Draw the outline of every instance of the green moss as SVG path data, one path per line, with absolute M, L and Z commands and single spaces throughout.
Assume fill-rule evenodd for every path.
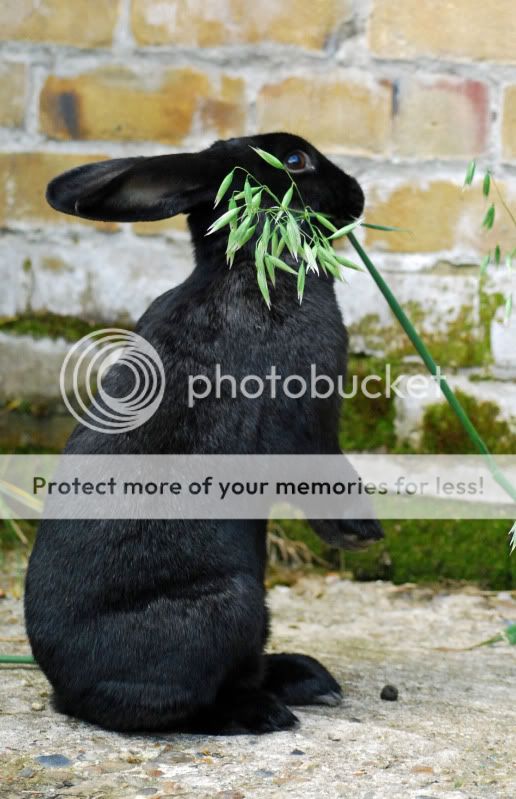
M 406 520 L 402 521 L 386 520 L 383 524 L 386 536 L 384 541 L 366 551 L 358 553 L 343 553 L 344 568 L 351 570 L 358 580 L 389 579 L 398 584 L 405 582 L 433 582 L 445 580 L 471 581 L 485 588 L 500 590 L 514 588 L 516 584 L 516 561 L 510 556 L 507 535 L 511 524 L 505 521 Z
M 493 299 L 494 295 L 485 295 L 482 309 L 480 325 L 475 319 L 473 309 L 465 305 L 454 320 L 448 324 L 445 330 L 434 333 L 425 333 L 421 336 L 437 363 L 450 368 L 469 367 L 485 365 L 490 357 L 490 322 L 498 301 Z M 379 316 L 372 314 L 365 317 L 358 323 L 350 328 L 351 333 L 364 338 L 368 349 L 384 351 L 388 357 L 398 360 L 415 354 L 414 348 L 398 321 L 393 318 L 392 324 L 387 325 L 381 323 Z M 408 302 L 404 308 L 417 330 L 421 331 L 425 317 L 424 309 L 418 302 Z
M 421 443 L 421 450 L 426 453 L 435 454 L 478 454 L 476 449 L 464 430 L 460 422 L 450 407 L 447 403 L 438 403 L 427 407 L 423 419 L 423 429 Z M 455 393 L 471 420 L 493 454 L 514 454 L 516 450 L 516 434 L 512 432 L 508 423 L 500 417 L 499 407 L 495 403 L 488 401 L 480 401 L 459 390 Z
M 14 414 L 29 415 L 32 417 L 42 418 L 50 416 L 56 411 L 56 401 L 37 400 L 15 399 L 17 400 L 0 401 L 0 414 Z
M 12 447 L 6 447 L 0 444 L 0 456 L 9 455 L 31 455 L 35 454 L 48 455 L 58 454 L 62 451 L 63 447 L 59 448 L 59 449 L 46 446 L 39 446 L 31 443 L 23 444 L 21 443 Z
M 397 584 L 408 582 L 468 581 L 492 590 L 504 590 L 516 587 L 516 560 L 510 557 L 507 536 L 510 525 L 507 521 L 403 520 L 384 520 L 385 539 L 362 552 L 340 552 L 329 547 L 317 537 L 306 521 L 282 521 L 280 525 L 287 537 L 297 540 L 303 540 L 312 550 L 332 565 L 352 574 L 358 580 L 391 580 Z
M 485 276 L 478 281 L 478 315 L 472 305 L 463 305 L 455 319 L 446 325 L 446 329 L 435 333 L 426 331 L 422 337 L 437 362 L 449 368 L 484 366 L 490 362 L 490 328 L 492 320 L 498 308 L 504 305 L 505 299 L 502 293 L 487 290 L 489 283 L 488 277 Z M 358 323 L 350 328 L 351 333 L 364 338 L 368 350 L 384 352 L 391 357 L 399 359 L 414 354 L 414 349 L 396 318 L 391 313 L 391 322 L 385 326 L 378 314 L 368 314 Z M 429 310 L 420 302 L 409 301 L 404 304 L 404 309 L 418 331 L 422 331 Z M 457 273 L 458 267 L 445 264 L 439 264 L 435 274 L 449 275 Z M 476 276 L 479 271 L 465 264 L 463 268 Z
M 470 308 L 463 308 L 455 320 L 449 324 L 445 332 L 428 336 L 423 336 L 425 343 L 432 354 L 435 361 L 443 366 L 454 369 L 461 367 L 471 367 L 485 364 L 490 357 L 489 340 L 472 320 Z
M 484 338 L 490 348 L 490 333 L 491 323 L 495 315 L 497 310 L 505 305 L 505 298 L 503 294 L 499 292 L 494 292 L 490 293 L 485 290 L 485 278 L 480 282 L 479 303 L 479 312 L 480 320 L 484 335 Z
M 393 399 L 385 396 L 385 383 L 371 383 L 368 387 L 370 393 L 381 393 L 380 397 L 369 398 L 360 389 L 362 381 L 369 375 L 377 375 L 383 378 L 385 374 L 385 361 L 372 358 L 352 358 L 349 363 L 346 392 L 355 394 L 344 399 L 342 406 L 339 430 L 339 444 L 344 451 L 367 451 L 383 448 L 392 448 L 395 443 L 394 423 L 395 411 Z
M 101 324 L 71 316 L 60 315 L 46 312 L 25 314 L 16 317 L 0 318 L 0 332 L 9 333 L 15 335 L 29 335 L 35 338 L 49 337 L 54 339 L 63 338 L 68 341 L 75 341 L 96 330 L 103 328 L 106 324 Z

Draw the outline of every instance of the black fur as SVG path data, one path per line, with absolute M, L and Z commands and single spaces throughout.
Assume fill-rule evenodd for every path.
M 29 565 L 25 598 L 26 624 L 34 655 L 54 688 L 58 709 L 113 730 L 184 730 L 214 733 L 266 732 L 293 727 L 297 721 L 286 704 L 335 703 L 341 697 L 339 685 L 317 661 L 297 655 L 264 656 L 268 626 L 264 587 L 266 521 L 113 521 L 42 521 Z M 181 285 L 156 299 L 137 324 L 136 331 L 154 346 L 162 358 L 167 379 L 166 395 L 154 418 L 128 434 L 104 435 L 78 425 L 66 446 L 66 453 L 276 453 L 281 454 L 340 453 L 337 436 L 340 400 L 337 394 L 327 399 L 247 398 L 209 397 L 187 407 L 187 375 L 201 373 L 213 377 L 215 364 L 238 379 L 249 373 L 266 375 L 273 364 L 283 376 L 294 373 L 309 378 L 311 364 L 335 380 L 346 371 L 347 338 L 330 279 L 308 275 L 302 306 L 298 303 L 294 278 L 279 272 L 269 312 L 257 288 L 252 240 L 228 271 L 224 255 L 227 231 L 206 238 L 207 227 L 224 209 L 213 210 L 213 199 L 221 179 L 236 165 L 244 166 L 281 195 L 289 185 L 287 176 L 263 162 L 249 147 L 258 146 L 282 159 L 298 148 L 310 154 L 315 170 L 295 177 L 306 203 L 343 223 L 361 214 L 364 199 L 359 185 L 303 139 L 282 133 L 219 142 L 197 154 L 116 160 L 82 166 L 53 180 L 46 197 L 57 210 L 94 219 L 126 221 L 161 218 L 187 211 L 195 253 L 195 270 Z M 335 545 L 355 547 L 382 537 L 377 521 L 313 521 L 321 536 Z M 103 382 L 108 393 L 125 393 L 130 376 L 115 364 Z

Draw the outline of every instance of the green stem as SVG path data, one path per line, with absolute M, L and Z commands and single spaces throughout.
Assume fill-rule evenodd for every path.
M 502 194 L 495 179 L 491 173 L 491 181 L 494 186 L 500 200 L 505 210 L 509 216 L 512 222 L 516 227 L 516 219 L 511 211 Z
M 516 489 L 500 470 L 487 446 L 469 418 L 463 407 L 412 324 L 409 318 L 400 305 L 392 291 L 359 242 L 353 232 L 348 234 L 348 238 L 379 288 L 428 370 L 438 381 L 441 391 L 458 418 L 468 436 L 476 448 L 487 460 L 488 468 L 496 481 L 515 502 L 516 500 Z
M 243 167 L 238 166 L 234 168 L 236 172 L 238 170 L 243 172 L 248 177 L 252 179 L 256 184 L 258 186 L 267 193 L 275 200 L 279 207 L 281 207 L 281 202 L 279 198 L 275 195 L 269 187 L 262 183 L 249 171 Z
M 32 656 L 16 655 L 0 655 L 0 664 L 35 664 L 35 660 Z

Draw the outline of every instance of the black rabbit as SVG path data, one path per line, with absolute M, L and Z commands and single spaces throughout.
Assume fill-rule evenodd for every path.
M 128 521 L 46 520 L 41 523 L 28 569 L 25 600 L 26 626 L 35 658 L 53 685 L 58 710 L 114 730 L 182 730 L 221 734 L 269 732 L 293 727 L 298 721 L 286 705 L 338 704 L 342 691 L 332 675 L 312 657 L 292 654 L 264 655 L 269 630 L 264 587 L 266 521 L 168 520 Z M 156 299 L 137 323 L 136 331 L 154 346 L 165 365 L 166 389 L 162 404 L 150 421 L 126 434 L 104 435 L 79 424 L 64 450 L 71 454 L 181 453 L 340 454 L 337 435 L 340 400 L 337 392 L 326 399 L 271 397 L 254 399 L 209 396 L 188 407 L 188 376 L 201 373 L 213 378 L 216 363 L 239 380 L 246 374 L 266 374 L 274 364 L 280 373 L 310 377 L 310 364 L 336 381 L 346 371 L 347 339 L 330 277 L 308 275 L 302 304 L 298 302 L 295 279 L 278 271 L 269 311 L 257 287 L 253 239 L 238 253 L 231 271 L 225 263 L 227 228 L 206 238 L 207 228 L 225 209 L 212 207 L 221 180 L 234 166 L 243 166 L 281 197 L 290 184 L 287 174 L 266 164 L 251 148 L 259 147 L 277 156 L 291 172 L 307 205 L 332 216 L 338 225 L 361 215 L 364 197 L 359 185 L 302 138 L 282 132 L 217 142 L 200 153 L 111 160 L 79 167 L 51 181 L 46 198 L 56 210 L 90 219 L 119 221 L 156 220 L 187 212 L 196 265 L 189 279 Z M 378 521 L 314 521 L 318 534 L 334 545 L 354 548 L 377 540 L 382 534 Z M 130 374 L 114 365 L 102 382 L 109 394 L 130 388 Z

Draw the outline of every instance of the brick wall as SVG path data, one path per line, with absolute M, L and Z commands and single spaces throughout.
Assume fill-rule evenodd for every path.
M 284 128 L 306 136 L 360 180 L 366 191 L 368 220 L 409 227 L 411 234 L 367 233 L 367 246 L 444 361 L 447 343 L 462 338 L 465 346 L 447 359 L 454 367 L 485 367 L 491 355 L 491 320 L 508 278 L 496 269 L 480 287 L 477 264 L 494 239 L 479 232 L 485 203 L 479 189 L 460 191 L 466 164 L 473 157 L 496 172 L 509 198 L 516 202 L 516 12 L 513 0 L 446 0 L 281 0 L 20 0 L 4 0 L 0 14 L 0 316 L 46 311 L 109 321 L 133 321 L 156 295 L 184 277 L 190 267 L 189 247 L 183 219 L 127 227 L 89 223 L 58 215 L 44 203 L 44 186 L 57 172 L 87 160 L 127 154 L 151 154 L 201 148 L 216 138 Z M 357 352 L 399 351 L 399 337 L 383 301 L 366 276 L 356 275 L 338 292 Z M 503 378 L 514 376 L 516 365 L 516 327 L 504 328 L 495 321 L 495 368 Z M 496 238 L 503 246 L 515 245 L 513 232 L 501 214 Z

